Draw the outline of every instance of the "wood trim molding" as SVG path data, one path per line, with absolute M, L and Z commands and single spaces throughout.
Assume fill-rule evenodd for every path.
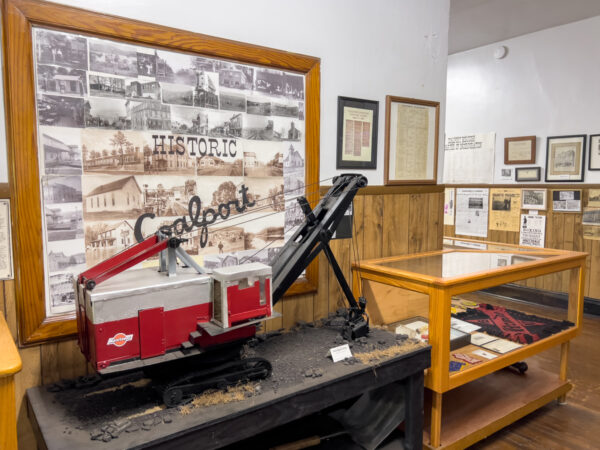
M 600 184 L 570 183 L 560 184 L 543 183 L 529 184 L 515 183 L 517 184 L 448 184 L 442 185 L 446 188 L 510 188 L 517 189 L 521 188 L 532 189 L 557 189 L 561 190 L 582 189 L 600 189 Z
M 313 57 L 234 41 L 94 12 L 37 0 L 4 0 L 2 4 L 3 30 L 5 101 L 10 190 L 13 223 L 16 301 L 19 325 L 19 340 L 22 345 L 33 344 L 77 333 L 74 314 L 50 318 L 46 316 L 42 229 L 41 196 L 39 179 L 35 100 L 34 65 L 31 30 L 34 25 L 167 49 L 175 50 L 298 72 L 306 76 L 305 100 L 306 120 L 306 184 L 317 183 L 319 174 L 320 108 L 320 59 Z M 318 268 L 316 259 L 307 270 L 307 278 L 288 290 L 290 295 L 315 291 L 318 286 Z M 319 199 L 314 193 L 309 199 L 314 206 Z
M 445 187 L 444 185 L 406 185 L 402 186 L 396 185 L 389 185 L 385 186 L 381 185 L 375 185 L 371 186 L 367 186 L 358 190 L 356 194 L 357 196 L 366 195 L 380 195 L 405 194 L 439 193 L 444 191 Z M 320 194 L 323 195 L 332 187 L 330 186 L 320 186 Z

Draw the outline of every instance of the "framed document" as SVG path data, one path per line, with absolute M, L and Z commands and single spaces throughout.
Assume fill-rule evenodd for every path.
M 344 97 L 339 96 L 338 101 L 337 150 L 336 169 L 345 169 L 359 168 L 364 169 L 376 169 L 378 117 L 378 101 L 367 100 Z
M 583 181 L 584 177 L 584 167 L 585 153 L 586 135 L 574 135 L 570 136 L 547 137 L 546 170 L 545 181 L 565 182 Z
M 386 96 L 385 161 L 384 177 L 386 185 L 419 184 L 436 184 L 437 178 L 437 166 L 439 123 L 439 102 L 391 96 Z
M 536 181 L 540 181 L 541 177 L 541 171 L 540 167 L 522 167 L 520 168 L 515 168 L 515 181 L 519 182 Z
M 536 210 L 546 210 L 546 203 L 547 189 L 522 189 L 521 204 L 521 209 Z
M 600 170 L 600 133 L 595 135 L 589 135 L 589 164 L 588 169 L 592 171 L 595 170 Z
M 504 164 L 534 164 L 536 157 L 536 136 L 525 136 L 521 137 L 504 138 Z
M 582 190 L 552 190 L 552 202 L 553 208 L 551 209 L 555 212 L 581 212 L 581 198 Z

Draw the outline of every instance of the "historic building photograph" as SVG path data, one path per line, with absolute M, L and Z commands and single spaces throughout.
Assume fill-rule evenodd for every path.
M 144 206 L 143 202 L 142 189 L 138 183 L 135 176 L 128 176 L 115 180 L 115 177 L 101 176 L 83 176 L 83 187 L 84 191 L 83 200 L 83 212 L 86 220 L 100 220 L 104 219 L 108 220 L 118 218 L 137 218 L 143 211 Z
M 81 152 L 80 148 L 81 144 L 81 130 L 75 128 L 53 127 L 40 127 L 40 139 L 43 155 L 44 170 L 46 174 L 53 174 L 68 175 L 81 174 L 82 168 Z

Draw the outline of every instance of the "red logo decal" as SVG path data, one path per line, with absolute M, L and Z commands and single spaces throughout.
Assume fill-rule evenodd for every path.
M 108 339 L 107 344 L 108 345 L 114 345 L 118 347 L 121 347 L 125 345 L 125 344 L 133 339 L 133 334 L 131 334 L 127 335 L 121 332 L 116 334 L 112 337 Z

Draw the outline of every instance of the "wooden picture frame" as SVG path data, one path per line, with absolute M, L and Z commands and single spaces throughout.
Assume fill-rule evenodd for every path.
M 555 136 L 547 138 L 546 161 L 545 182 L 580 182 L 584 181 L 584 176 L 586 145 L 586 135 L 569 135 L 567 136 Z
M 515 181 L 520 182 L 541 181 L 541 167 L 520 167 L 515 169 Z
M 305 141 L 306 149 L 305 182 L 309 187 L 318 185 L 320 132 L 320 62 L 319 58 L 209 36 L 37 0 L 6 0 L 2 3 L 4 75 L 6 102 L 7 140 L 11 204 L 16 299 L 18 314 L 18 333 L 21 344 L 28 345 L 72 335 L 77 331 L 74 313 L 56 317 L 47 316 L 45 306 L 45 281 L 40 176 L 38 161 L 38 146 L 32 29 L 34 26 L 167 50 L 183 52 L 300 73 L 305 76 Z M 318 285 L 318 269 L 316 261 L 307 268 L 306 277 L 296 282 L 287 293 L 291 295 L 315 291 Z M 312 189 L 306 196 L 313 206 L 319 201 L 318 189 Z
M 378 118 L 379 102 L 375 101 L 338 96 L 336 169 L 375 169 L 377 160 Z
M 600 170 L 600 134 L 595 134 L 593 135 L 589 135 L 589 149 L 588 166 L 588 170 L 592 171 L 596 171 Z
M 513 164 L 535 164 L 536 160 L 536 136 L 523 136 L 521 137 L 512 137 L 504 139 L 504 164 L 508 165 Z
M 387 95 L 386 101 L 385 147 L 384 166 L 384 185 L 431 184 L 437 184 L 437 168 L 439 137 L 439 116 L 440 102 Z M 427 127 L 414 127 L 414 123 L 426 123 Z M 411 141 L 407 141 L 406 135 L 410 136 Z

